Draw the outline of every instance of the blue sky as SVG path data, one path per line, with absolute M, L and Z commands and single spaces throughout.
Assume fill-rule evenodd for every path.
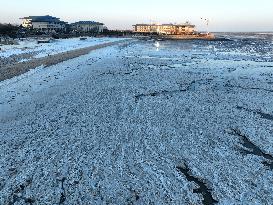
M 197 25 L 198 30 L 205 30 L 204 22 L 199 17 L 210 18 L 209 30 L 214 31 L 273 31 L 273 0 L 182 0 L 92 0 L 28 0 L 0 0 L 0 22 L 5 23 L 20 23 L 19 17 L 34 15 L 53 15 L 59 17 L 63 20 L 70 22 L 81 20 L 94 20 L 103 22 L 108 27 L 114 29 L 130 29 L 132 24 L 139 23 L 147 23 L 151 22 L 164 23 L 181 23 L 187 20 Z

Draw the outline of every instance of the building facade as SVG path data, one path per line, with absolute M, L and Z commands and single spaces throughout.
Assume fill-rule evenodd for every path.
M 196 32 L 195 29 L 195 25 L 194 25 L 187 23 L 185 24 L 139 24 L 133 25 L 133 31 L 136 33 L 155 33 L 169 35 L 175 35 L 192 34 Z
M 65 31 L 67 23 L 63 21 L 62 21 L 58 18 L 47 15 L 48 16 L 32 16 L 21 18 L 23 21 L 22 25 L 24 28 L 33 29 L 39 31 L 48 33 L 55 32 L 60 32 Z
M 81 21 L 71 24 L 71 26 L 73 30 L 74 31 L 78 32 L 91 33 L 99 33 L 103 32 L 104 28 L 104 24 L 102 23 L 91 21 Z

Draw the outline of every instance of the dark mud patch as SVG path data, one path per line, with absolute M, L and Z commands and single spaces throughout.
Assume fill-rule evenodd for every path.
M 61 195 L 59 201 L 59 205 L 64 204 L 64 203 L 66 200 L 66 194 L 64 186 L 64 183 L 66 179 L 66 177 L 64 177 L 60 180 L 61 184 Z
M 198 185 L 198 188 L 193 189 L 193 193 L 201 194 L 203 197 L 202 203 L 205 205 L 210 205 L 217 204 L 218 202 L 218 201 L 214 199 L 211 193 L 211 189 L 209 188 L 208 188 L 207 184 L 200 179 L 192 175 L 190 170 L 188 166 L 186 165 L 183 166 L 185 167 L 179 166 L 176 167 L 177 171 L 178 171 L 185 176 L 188 181 L 193 182 Z
M 199 80 L 195 80 L 190 83 L 186 89 L 188 91 L 196 91 L 198 88 L 198 86 L 205 85 L 209 85 L 213 79 L 201 79 Z
M 166 90 L 156 91 L 144 94 L 135 95 L 135 101 L 136 103 L 140 100 L 146 97 L 152 97 L 167 96 L 172 96 L 179 93 L 183 92 L 187 92 L 188 91 L 192 92 L 196 91 L 201 84 L 209 84 L 212 79 L 202 79 L 200 80 L 195 80 L 191 82 L 186 86 L 180 83 L 178 83 L 178 84 L 180 88 L 175 90 L 169 90 L 171 91 Z
M 140 197 L 139 192 L 135 190 L 131 189 L 130 190 L 132 196 L 131 197 L 127 199 L 127 203 L 128 205 L 132 205 L 136 203 L 138 200 L 139 202 Z
M 228 133 L 237 136 L 239 136 L 241 140 L 241 144 L 244 148 L 241 151 L 242 154 L 246 155 L 250 154 L 265 158 L 263 159 L 265 160 L 261 163 L 264 165 L 268 167 L 272 170 L 273 170 L 273 156 L 270 154 L 268 154 L 263 151 L 257 146 L 252 142 L 248 139 L 250 138 L 248 137 L 244 134 L 238 128 L 236 129 L 231 129 L 231 131 L 232 132 Z
M 233 85 L 227 84 L 226 83 L 225 87 L 234 88 L 236 88 L 246 90 L 255 90 L 262 91 L 266 92 L 273 93 L 273 90 L 268 89 L 264 88 L 252 87 L 246 87 Z
M 98 75 L 100 76 L 104 76 L 109 75 L 115 76 L 113 75 L 129 75 L 133 73 L 133 71 L 118 72 L 110 71 L 105 72 Z
M 178 93 L 187 91 L 186 89 L 182 90 L 184 89 L 179 90 L 181 89 L 178 90 L 168 91 L 167 90 L 157 91 L 145 94 L 140 94 L 135 96 L 135 101 L 136 103 L 140 100 L 146 97 L 156 97 L 164 95 L 169 95 L 171 96 Z
M 9 197 L 7 204 L 10 205 L 16 204 L 22 202 L 22 200 L 25 204 L 29 204 L 31 205 L 35 203 L 35 199 L 30 197 L 25 197 L 26 188 L 31 185 L 32 181 L 33 180 L 29 180 L 31 179 L 27 180 L 23 183 L 17 186 L 13 192 L 11 196 L 12 197 Z
M 244 110 L 248 112 L 251 112 L 258 115 L 262 118 L 264 119 L 273 121 L 273 115 L 266 113 L 262 112 L 259 110 L 254 110 L 247 108 L 242 107 L 240 106 L 235 107 L 240 110 Z

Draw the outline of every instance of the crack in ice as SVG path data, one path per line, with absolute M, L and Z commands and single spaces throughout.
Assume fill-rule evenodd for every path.
M 273 121 L 273 115 L 266 113 L 264 113 L 258 110 L 254 110 L 247 108 L 241 107 L 243 106 L 237 106 L 236 108 L 240 110 L 244 110 L 248 112 L 253 112 L 255 114 L 260 115 L 261 118 Z
M 268 167 L 272 170 L 273 170 L 273 156 L 270 154 L 268 154 L 261 150 L 259 147 L 249 140 L 250 139 L 237 128 L 235 129 L 231 129 L 231 131 L 229 134 L 235 135 L 240 137 L 241 141 L 241 143 L 244 147 L 243 152 L 243 154 L 251 154 L 262 157 L 265 159 L 262 163 L 264 165 Z
M 198 188 L 193 189 L 193 193 L 197 193 L 202 195 L 203 196 L 203 200 L 202 201 L 204 205 L 211 205 L 219 203 L 213 197 L 211 193 L 211 189 L 209 188 L 208 188 L 207 184 L 203 182 L 204 181 L 200 179 L 196 177 L 195 177 L 190 173 L 190 169 L 189 169 L 188 165 L 185 164 L 184 167 L 178 166 L 177 165 L 176 169 L 185 176 L 188 181 L 193 182 L 198 185 Z

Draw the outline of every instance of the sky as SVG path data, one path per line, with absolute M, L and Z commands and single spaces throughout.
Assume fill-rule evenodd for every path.
M 189 21 L 197 26 L 198 31 L 207 30 L 205 22 L 200 17 L 209 19 L 209 31 L 227 31 L 234 32 L 243 31 L 247 32 L 256 31 L 273 31 L 273 0 L 182 0 L 42 0 L 0 0 L 0 23 L 12 23 L 21 24 L 19 17 L 41 15 L 52 15 L 70 23 L 81 20 L 92 20 L 102 22 L 110 29 L 131 29 L 133 24 L 140 23 L 182 23 Z

